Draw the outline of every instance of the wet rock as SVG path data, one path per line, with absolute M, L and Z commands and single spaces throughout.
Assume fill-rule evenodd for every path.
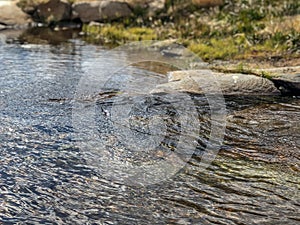
M 73 6 L 73 12 L 72 18 L 74 19 L 78 18 L 79 19 L 83 22 L 100 21 L 109 20 L 113 20 L 121 18 L 128 17 L 132 14 L 132 12 L 127 3 L 118 1 L 109 1 L 103 0 L 105 1 L 91 1 L 75 3 Z
M 276 87 L 280 90 L 282 94 L 287 95 L 291 95 L 300 96 L 300 73 L 298 74 L 288 74 L 276 76 L 271 78 L 271 79 L 274 83 Z
M 48 2 L 42 3 L 37 6 L 36 15 L 37 16 L 35 16 L 38 21 L 47 23 L 63 21 L 64 20 L 70 20 L 71 18 L 71 5 L 65 0 L 49 0 Z
M 224 4 L 224 0 L 192 0 L 193 5 L 197 6 L 198 7 L 213 7 L 220 6 Z
M 0 23 L 3 29 L 4 28 L 7 26 L 11 27 L 14 26 L 23 26 L 28 24 L 32 22 L 32 21 L 29 16 L 20 9 L 17 5 L 17 1 L 6 1 L 0 0 Z
M 237 74 L 231 74 L 219 73 L 213 72 L 209 70 L 190 70 L 186 71 L 178 71 L 170 72 L 168 78 L 168 83 L 162 84 L 157 86 L 151 93 L 168 93 L 176 91 L 183 92 L 187 92 L 199 94 L 214 93 L 221 91 L 225 95 L 279 95 L 280 93 L 271 81 L 267 79 L 253 75 Z

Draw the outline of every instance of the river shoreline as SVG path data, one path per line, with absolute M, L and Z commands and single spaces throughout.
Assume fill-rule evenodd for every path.
M 112 45 L 124 44 L 129 41 L 144 40 L 158 40 L 175 39 L 206 61 L 219 60 L 245 60 L 254 59 L 258 61 L 266 60 L 271 61 L 290 60 L 294 61 L 300 58 L 299 45 L 300 41 L 300 2 L 293 0 L 289 0 L 284 4 L 277 2 L 264 3 L 264 1 L 256 0 L 248 2 L 223 0 L 189 0 L 185 1 L 177 0 L 172 1 L 168 0 L 148 0 L 144 1 L 136 0 L 120 0 L 116 1 L 104 0 L 22 0 L 7 1 L 0 0 L 0 28 L 26 26 L 48 26 L 55 30 L 68 29 L 73 26 L 82 26 L 82 32 L 91 43 L 99 43 L 108 42 Z
M 265 58 L 268 65 L 250 58 L 248 63 L 233 58 L 204 60 L 198 55 L 188 53 L 190 49 L 178 39 L 162 41 L 143 46 L 140 42 L 135 42 L 141 50 L 137 52 L 130 40 L 119 40 L 119 51 L 113 48 L 111 34 L 130 38 L 149 37 L 152 33 L 145 33 L 141 27 L 126 27 L 122 31 L 119 25 L 95 24 L 94 36 L 80 28 L 63 26 L 40 27 L 25 29 L 7 29 L 0 31 L 0 127 L 1 131 L 0 154 L 0 224 L 141 224 L 145 225 L 162 224 L 233 224 L 294 224 L 299 221 L 300 147 L 300 95 L 284 92 L 296 85 L 299 74 L 299 63 Z M 278 76 L 278 89 L 269 79 Z M 159 93 L 155 92 L 162 85 L 166 89 Z M 201 86 L 207 90 L 206 94 L 200 94 Z M 175 64 L 186 71 L 176 71 Z M 132 37 L 128 32 L 127 28 L 137 36 Z M 100 43 L 91 44 L 90 38 Z M 120 33 L 116 32 L 116 27 L 120 28 Z M 284 84 L 281 75 L 287 80 Z M 221 87 L 214 85 L 219 82 Z
M 58 44 L 66 39 L 80 38 L 89 43 L 104 45 L 113 47 L 133 41 L 155 40 L 160 41 L 170 39 L 193 52 L 207 63 L 204 69 L 209 69 L 221 74 L 244 74 L 244 77 L 254 75 L 271 80 L 283 95 L 300 95 L 299 86 L 300 81 L 299 74 L 300 56 L 297 49 L 297 39 L 271 44 L 266 41 L 265 46 L 249 44 L 249 40 L 246 35 L 251 35 L 246 32 L 236 35 L 219 39 L 210 36 L 200 39 L 194 34 L 184 37 L 178 33 L 177 26 L 184 32 L 188 29 L 182 27 L 182 17 L 171 19 L 175 12 L 179 15 L 189 15 L 191 22 L 187 25 L 202 30 L 191 21 L 200 19 L 206 21 L 205 17 L 201 18 L 200 15 L 210 18 L 215 18 L 209 14 L 221 15 L 221 9 L 226 11 L 227 1 L 192 1 L 193 7 L 198 6 L 197 10 L 189 8 L 185 4 L 167 5 L 167 1 L 99 1 L 92 1 L 38 0 L 32 1 L 22 0 L 20 1 L 0 1 L 0 11 L 17 12 L 17 16 L 5 15 L 0 16 L 2 40 L 20 40 L 26 43 L 41 43 Z M 9 34 L 9 29 L 22 29 L 26 27 L 30 28 L 18 36 L 14 35 L 12 39 L 6 36 L 5 32 Z M 291 19 L 291 25 L 300 18 L 297 14 Z M 286 43 L 295 43 L 294 45 L 286 48 Z M 249 28 L 257 24 L 250 22 Z M 294 25 L 297 33 L 298 27 Z M 182 8 L 187 12 L 181 12 Z M 264 93 L 264 87 L 260 93 Z M 272 44 L 276 45 L 274 50 Z M 283 40 L 287 37 L 282 36 Z M 189 32 L 197 32 L 192 30 Z
M 243 95 L 252 93 L 252 95 L 277 95 L 281 93 L 283 95 L 300 96 L 300 66 L 293 66 L 275 67 L 262 63 L 253 65 L 237 61 L 213 61 L 211 62 L 205 62 L 201 63 L 200 67 L 189 70 L 185 70 L 183 74 L 179 73 L 180 75 L 174 80 L 169 74 L 169 82 L 153 91 L 156 92 L 169 92 L 173 90 L 201 94 L 201 90 L 197 88 L 194 90 L 195 80 L 197 86 L 202 83 L 201 79 L 206 76 L 208 70 L 214 73 L 223 89 L 222 90 L 224 95 Z M 11 43 L 18 42 L 26 44 L 44 44 L 59 45 L 69 41 L 71 39 L 82 38 L 79 27 L 66 30 L 54 30 L 47 28 L 35 28 L 34 30 L 8 29 L 0 31 L 1 42 L 6 43 Z M 173 43 L 168 41 L 169 42 L 160 42 L 162 51 L 165 49 L 164 43 Z M 178 52 L 179 50 L 170 45 L 170 51 Z M 184 55 L 179 55 L 175 56 L 179 58 L 181 57 L 185 60 Z M 239 82 L 236 81 L 237 77 L 240 77 Z M 268 84 L 266 86 L 262 85 L 264 83 Z M 151 69 L 146 66 L 145 69 Z M 255 77 L 260 78 L 257 81 Z M 175 70 L 174 74 L 178 74 Z M 272 81 L 269 84 L 268 80 Z M 172 74 L 171 70 L 168 71 Z M 267 90 L 273 90 L 270 92 Z

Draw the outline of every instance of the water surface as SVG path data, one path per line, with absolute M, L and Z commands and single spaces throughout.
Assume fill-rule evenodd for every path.
M 91 155 L 81 149 L 72 121 L 72 115 L 76 101 L 83 101 L 86 108 L 95 106 L 97 118 L 95 124 L 99 137 L 106 141 L 106 146 L 115 157 L 127 163 L 146 163 L 152 160 L 164 160 L 169 153 L 181 151 L 171 144 L 176 141 L 176 132 L 180 132 L 175 110 L 158 96 L 147 100 L 147 96 L 120 99 L 114 96 L 120 94 L 124 80 L 137 76 L 141 79 L 141 90 L 148 90 L 152 84 L 166 81 L 165 75 L 132 66 L 114 75 L 108 83 L 110 88 L 114 88 L 115 92 L 107 92 L 94 96 L 82 96 L 82 99 L 75 99 L 77 88 L 81 78 L 87 73 L 98 71 L 95 63 L 95 71 L 86 70 L 87 66 L 94 62 L 101 63 L 101 68 L 110 67 L 126 54 L 117 54 L 115 62 L 105 60 L 106 48 L 89 45 L 79 40 L 71 39 L 57 45 L 20 43 L 0 44 L 0 140 L 0 221 L 4 224 L 296 224 L 300 222 L 299 211 L 300 202 L 299 191 L 300 100 L 292 97 L 226 97 L 227 115 L 227 126 L 224 141 L 217 157 L 209 168 L 205 170 L 201 169 L 201 158 L 207 144 L 210 127 L 209 107 L 204 96 L 191 96 L 199 113 L 200 134 L 197 138 L 197 147 L 186 165 L 174 176 L 157 184 L 137 188 L 105 175 L 99 166 L 90 162 L 87 157 L 98 157 L 93 150 Z M 164 140 L 161 149 L 153 152 L 137 151 L 131 152 L 118 142 L 109 116 L 112 104 L 129 104 L 133 104 L 131 130 L 135 129 L 141 143 L 147 135 L 147 130 L 143 130 L 143 121 L 149 117 L 167 115 L 166 120 L 170 131 Z M 156 123 L 157 128 L 160 132 L 160 123 Z

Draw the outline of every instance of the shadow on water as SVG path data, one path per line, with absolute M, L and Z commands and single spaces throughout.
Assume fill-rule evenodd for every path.
M 102 57 L 106 50 L 100 46 L 91 46 L 75 38 L 74 34 L 64 33 L 66 38 L 50 34 L 45 30 L 31 30 L 25 32 L 18 41 L 0 45 L 0 150 L 0 222 L 5 224 L 195 224 L 297 224 L 300 220 L 299 213 L 300 199 L 299 194 L 300 180 L 299 176 L 300 100 L 292 97 L 226 97 L 227 123 L 225 138 L 220 151 L 213 163 L 205 170 L 201 170 L 201 158 L 208 143 L 210 128 L 209 104 L 204 96 L 191 96 L 199 113 L 200 133 L 196 150 L 186 165 L 174 176 L 156 185 L 138 188 L 127 186 L 120 180 L 112 180 L 102 174 L 97 166 L 88 163 L 86 154 L 78 145 L 72 121 L 76 88 L 83 74 L 97 72 L 97 64 L 94 71 L 87 71 L 85 66 L 96 61 L 102 65 L 112 66 Z M 82 99 L 87 109 L 95 103 L 97 132 L 106 142 L 106 148 L 114 153 L 116 157 L 125 158 L 127 163 L 145 163 L 152 161 L 163 161 L 170 152 L 180 153 L 180 149 L 176 149 L 176 135 L 182 128 L 178 124 L 176 112 L 158 96 L 150 101 L 142 96 L 119 101 L 118 95 L 123 94 L 116 91 Z M 127 151 L 114 137 L 110 112 L 112 104 L 128 104 L 129 101 L 134 106 L 131 111 L 130 124 L 141 140 L 147 135 L 147 130 L 143 129 L 147 119 L 162 115 L 166 117 L 160 123 L 154 124 L 160 128 L 165 123 L 170 136 L 166 135 L 161 147 L 153 152 L 141 152 Z M 169 69 L 151 64 L 151 71 L 145 69 L 145 65 L 130 66 L 130 75 L 121 70 L 115 77 L 125 79 L 138 76 L 148 81 L 141 88 L 147 89 L 151 82 L 162 82 L 166 79 L 163 74 Z

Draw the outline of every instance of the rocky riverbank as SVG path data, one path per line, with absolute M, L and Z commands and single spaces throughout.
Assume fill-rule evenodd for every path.
M 75 21 L 77 23 L 104 22 L 109 22 L 119 20 L 123 21 L 127 19 L 136 19 L 140 16 L 155 17 L 164 12 L 166 12 L 169 4 L 167 0 L 148 0 L 144 1 L 138 0 L 16 0 L 10 1 L 4 0 L 0 0 L 0 19 L 1 29 L 21 27 L 39 24 L 46 26 L 67 22 Z M 201 1 L 193 0 L 192 2 L 195 6 L 204 7 L 211 7 L 223 4 L 223 0 L 211 1 Z
M 101 1 L 93 0 L 95 1 L 87 0 L 77 0 L 73 1 L 69 0 L 22 0 L 8 1 L 0 0 L 0 24 L 11 26 L 13 25 L 17 26 L 34 22 L 46 24 L 58 23 L 64 21 L 74 21 L 88 23 L 93 21 L 102 22 L 128 18 L 137 16 L 141 13 L 147 14 L 149 16 L 154 16 L 165 8 L 166 0 L 149 0 L 145 1 L 135 0 L 105 0 Z
M 200 7 L 204 8 L 220 6 L 224 4 L 224 0 L 198 0 L 184 1 L 187 3 L 165 0 L 14 0 L 5 4 L 15 8 L 16 5 L 22 9 L 22 11 L 31 16 L 34 21 L 39 22 L 46 23 L 46 24 L 69 20 L 77 20 L 85 23 L 87 22 L 96 21 L 100 22 L 139 16 L 144 15 L 150 17 L 154 17 L 166 12 L 170 7 L 174 8 L 176 4 L 182 5 L 191 4 L 196 7 Z M 20 22 L 16 20 L 15 23 L 17 24 Z
M 139 0 L 35 0 L 22 0 L 8 1 L 0 0 L 0 29 L 15 28 L 21 28 L 29 26 L 51 26 L 53 31 L 47 31 L 37 37 L 39 39 L 43 38 L 42 43 L 59 43 L 61 40 L 59 32 L 66 29 L 83 26 L 80 34 L 88 41 L 104 44 L 122 44 L 128 41 L 173 39 L 190 50 L 209 63 L 203 70 L 196 70 L 171 73 L 167 83 L 157 88 L 154 92 L 175 90 L 201 93 L 199 85 L 205 77 L 207 69 L 213 70 L 220 81 L 222 91 L 226 94 L 276 94 L 280 92 L 285 95 L 300 95 L 299 45 L 300 41 L 299 12 L 300 4 L 293 0 L 289 0 L 286 7 L 274 4 L 273 11 L 266 8 L 262 14 L 254 12 L 250 3 L 240 3 L 236 1 L 230 5 L 230 1 L 222 0 L 192 0 L 188 1 L 150 0 L 145 1 Z M 23 37 L 29 42 L 36 39 L 34 33 L 27 32 Z M 223 20 L 222 17 L 232 8 L 236 16 L 229 14 Z M 224 65 L 216 63 L 218 59 L 230 61 Z M 271 26 L 268 21 L 271 17 L 271 11 L 274 18 Z M 266 62 L 272 62 L 268 68 L 262 68 Z M 5 39 L 6 34 L 2 33 L 1 42 Z M 283 68 L 276 68 L 276 66 L 284 64 Z M 280 60 L 285 63 L 274 64 Z M 70 32 L 68 38 L 74 37 Z M 276 12 L 279 16 L 274 17 Z M 27 39 L 29 34 L 31 40 Z M 175 73 L 177 78 L 173 78 Z M 251 64 L 254 60 L 255 64 Z
M 166 11 L 171 3 L 173 8 L 172 1 L 164 0 L 18 0 L 10 1 L 0 0 L 0 23 L 8 25 L 16 25 L 33 22 L 27 19 L 28 15 L 36 22 L 47 24 L 54 23 L 58 23 L 64 21 L 70 21 L 75 20 L 79 22 L 88 23 L 93 21 L 102 22 L 141 16 L 142 15 L 149 17 L 154 17 Z M 191 3 L 196 7 L 215 7 L 224 4 L 224 0 L 192 0 Z M 12 16 L 17 14 L 17 16 Z

